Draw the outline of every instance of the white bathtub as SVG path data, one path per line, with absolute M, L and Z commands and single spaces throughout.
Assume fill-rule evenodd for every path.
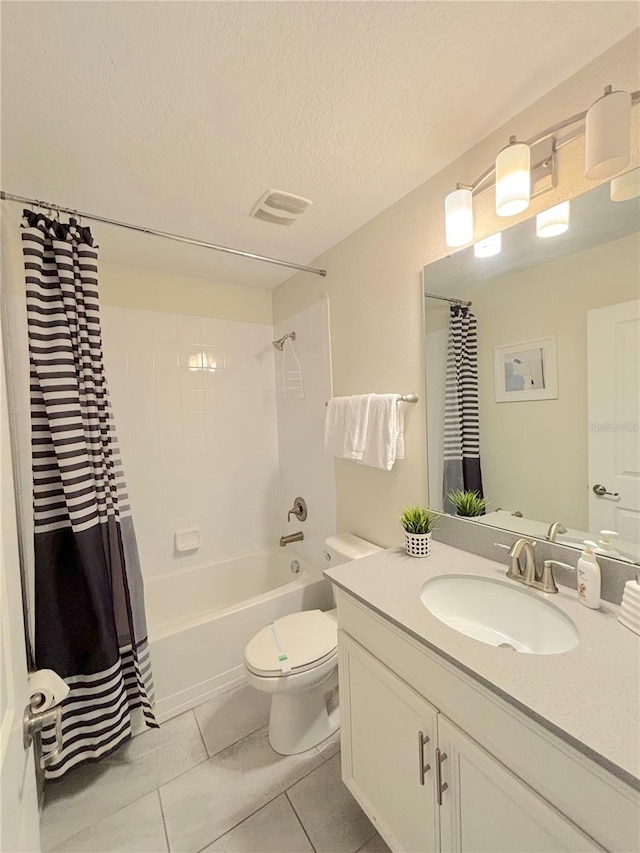
M 292 574 L 291 563 L 299 558 L 283 550 L 258 552 L 200 568 L 180 570 L 145 581 L 146 612 L 156 695 L 156 712 L 159 722 L 164 721 L 244 681 L 243 651 L 248 640 L 260 629 L 273 620 L 289 613 L 316 608 L 324 610 L 332 608 L 332 595 L 329 582 L 322 578 L 320 570 L 299 559 L 300 573 Z

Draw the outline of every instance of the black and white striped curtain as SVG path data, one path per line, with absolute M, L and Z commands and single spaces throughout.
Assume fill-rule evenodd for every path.
M 96 247 L 90 232 L 73 221 L 65 225 L 25 209 L 22 230 L 25 269 L 30 365 L 33 487 L 35 535 L 35 666 L 53 670 L 65 679 L 71 690 L 62 705 L 63 752 L 46 771 L 47 778 L 59 777 L 76 764 L 106 756 L 145 725 L 156 726 L 152 707 L 154 700 L 144 609 L 143 586 L 133 525 L 114 428 L 104 370 L 99 313 Z M 51 753 L 56 745 L 52 728 L 43 735 L 43 754 Z
M 480 457 L 480 445 L 478 399 L 477 339 L 477 319 L 466 307 L 452 305 L 450 309 L 445 394 L 444 461 L 443 506 L 445 511 L 455 513 L 455 508 L 446 496 L 454 490 L 477 491 L 481 497 L 483 493 Z

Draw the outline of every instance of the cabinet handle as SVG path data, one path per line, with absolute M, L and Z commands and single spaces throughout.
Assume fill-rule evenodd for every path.
M 442 782 L 442 763 L 447 759 L 447 755 L 445 752 L 441 752 L 437 747 L 435 751 L 436 755 L 436 782 L 438 805 L 442 806 L 442 795 L 448 788 L 448 784 Z
M 425 764 L 424 755 L 424 746 L 429 742 L 430 738 L 421 731 L 418 732 L 418 744 L 419 766 L 419 784 L 424 786 L 425 782 L 425 775 L 431 768 L 430 764 Z

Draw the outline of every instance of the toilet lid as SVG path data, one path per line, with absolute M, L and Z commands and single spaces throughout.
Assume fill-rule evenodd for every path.
M 337 646 L 337 627 L 334 610 L 326 614 L 318 609 L 290 614 L 279 619 L 262 629 L 250 640 L 245 649 L 245 661 L 250 670 L 257 674 L 273 676 L 283 674 L 279 654 L 286 654 L 292 673 L 309 669 L 314 664 L 318 664 L 335 654 Z

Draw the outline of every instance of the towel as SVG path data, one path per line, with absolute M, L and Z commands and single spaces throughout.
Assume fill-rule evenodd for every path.
M 405 458 L 404 424 L 405 416 L 405 402 L 400 400 L 397 402 L 397 432 L 395 458 L 397 460 L 401 460 Z
M 325 424 L 325 452 L 341 458 L 357 461 L 361 461 L 363 457 L 368 429 L 369 407 L 373 394 L 346 397 L 339 397 L 333 398 L 328 402 Z
M 370 402 L 367 433 L 364 452 L 360 460 L 361 464 L 379 468 L 389 471 L 397 458 L 404 458 L 404 434 L 401 426 L 402 414 L 399 409 L 400 394 L 374 394 Z M 402 455 L 398 457 L 398 449 Z

